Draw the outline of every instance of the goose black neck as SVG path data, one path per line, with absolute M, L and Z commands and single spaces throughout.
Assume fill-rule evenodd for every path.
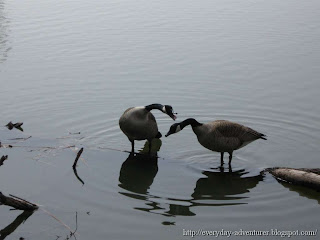
M 158 110 L 162 111 L 163 107 L 163 105 L 161 104 L 153 104 L 145 106 L 145 109 L 148 111 L 150 111 L 154 109 L 158 109 Z
M 192 128 L 195 127 L 201 126 L 203 124 L 201 123 L 200 123 L 193 118 L 189 118 L 180 123 L 181 129 L 188 125 L 191 125 Z

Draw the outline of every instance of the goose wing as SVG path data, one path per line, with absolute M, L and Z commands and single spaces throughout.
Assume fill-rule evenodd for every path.
M 127 109 L 121 117 L 119 121 L 120 128 L 130 140 L 138 140 L 151 139 L 155 137 L 157 135 L 158 131 L 157 124 L 155 118 L 152 113 L 148 111 L 143 107 L 133 107 L 135 108 L 131 108 Z
M 230 138 L 237 138 L 241 143 L 254 141 L 255 140 L 261 138 L 266 140 L 265 135 L 254 130 L 250 128 L 237 123 L 231 122 L 224 120 L 219 120 L 214 122 L 215 130 L 220 133 L 223 137 Z

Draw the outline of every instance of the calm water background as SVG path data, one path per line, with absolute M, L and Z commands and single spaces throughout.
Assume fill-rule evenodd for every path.
M 128 0 L 106 1 L 46 1 L 34 0 L 25 2 L 0 0 L 0 99 L 1 105 L 0 126 L 10 121 L 24 121 L 25 136 L 33 135 L 32 140 L 21 144 L 36 146 L 50 145 L 65 146 L 72 144 L 85 148 L 83 156 L 87 163 L 79 163 L 78 173 L 85 182 L 84 187 L 75 179 L 71 167 L 76 152 L 62 150 L 46 153 L 37 151 L 29 152 L 25 149 L 1 149 L 1 154 L 9 154 L 9 159 L 0 169 L 0 191 L 24 197 L 41 205 L 74 229 L 75 225 L 75 212 L 78 212 L 78 239 L 104 239 L 108 236 L 113 239 L 187 239 L 182 229 L 227 230 L 267 230 L 276 228 L 282 230 L 314 230 L 319 228 L 319 193 L 280 184 L 269 175 L 261 176 L 260 171 L 267 167 L 281 166 L 294 167 L 319 167 L 320 77 L 320 2 L 316 0 L 303 2 L 295 0 L 272 1 L 241 1 L 237 0 L 219 1 L 204 0 L 198 1 L 181 0 L 167 1 Z M 130 150 L 130 144 L 118 127 L 118 118 L 127 107 L 147 105 L 151 103 L 171 104 L 178 113 L 178 122 L 192 116 L 201 122 L 223 119 L 239 122 L 268 135 L 268 141 L 257 141 L 235 153 L 232 168 L 218 169 L 220 155 L 200 147 L 190 128 L 168 138 L 163 138 L 158 161 L 141 164 L 142 159 L 128 159 L 128 153 L 105 149 Z M 7 238 L 55 239 L 57 234 L 65 238 L 69 231 L 39 210 Z M 0 229 L 13 222 L 18 213 L 2 206 L 0 210 Z M 164 134 L 173 122 L 166 115 L 155 111 L 160 131 Z M 73 136 L 62 139 L 69 132 L 81 132 L 81 136 Z M 11 135 L 3 129 L 1 140 L 6 141 Z M 143 147 L 144 142 L 139 142 L 136 149 Z

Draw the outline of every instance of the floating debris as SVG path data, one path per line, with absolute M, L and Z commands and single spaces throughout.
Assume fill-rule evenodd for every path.
M 81 134 L 81 132 L 77 132 L 71 133 L 73 132 L 69 132 L 68 131 L 69 135 L 74 135 Z
M 3 165 L 3 162 L 8 159 L 8 155 L 3 155 L 0 159 L 0 166 Z
M 22 122 L 12 123 L 11 121 L 5 126 L 10 130 L 12 130 L 14 128 L 19 129 L 17 130 L 23 131 L 22 127 L 20 127 L 24 124 Z
M 30 137 L 25 137 L 24 139 L 23 137 L 8 139 L 9 140 L 23 140 L 23 141 L 27 140 L 33 136 L 28 136 Z

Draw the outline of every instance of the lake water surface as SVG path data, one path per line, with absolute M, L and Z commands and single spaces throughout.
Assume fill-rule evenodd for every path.
M 279 182 L 269 175 L 260 173 L 264 168 L 279 166 L 313 168 L 319 168 L 320 116 L 320 20 L 320 2 L 316 0 L 302 2 L 297 0 L 222 1 L 210 0 L 192 1 L 188 0 L 160 1 L 156 0 L 64 1 L 16 1 L 0 0 L 0 99 L 1 107 L 0 124 L 23 121 L 24 133 L 0 127 L 0 142 L 24 147 L 0 148 L 0 155 L 10 156 L 0 168 L 0 191 L 7 195 L 12 194 L 37 203 L 75 231 L 77 214 L 77 239 L 192 239 L 183 235 L 188 230 L 223 230 L 315 230 L 319 228 L 320 193 Z M 178 114 L 177 122 L 192 117 L 201 122 L 223 119 L 234 121 L 248 126 L 267 135 L 269 141 L 257 141 L 234 153 L 232 167 L 219 168 L 220 154 L 211 152 L 200 145 L 190 127 L 157 143 L 159 159 L 143 156 L 129 157 L 130 143 L 118 127 L 118 119 L 126 108 L 133 106 L 144 106 L 152 103 L 170 104 Z M 5 239 L 66 239 L 70 231 L 42 210 L 38 210 Z M 0 229 L 5 229 L 22 212 L 9 211 L 10 207 L 0 206 Z M 153 111 L 163 136 L 174 121 L 160 112 Z M 77 151 L 81 146 L 85 149 L 77 168 L 84 185 L 77 180 L 71 167 Z M 145 141 L 136 143 L 136 150 L 143 148 Z M 9 139 L 31 136 L 27 141 Z M 55 149 L 36 148 L 53 145 Z M 278 239 L 280 236 L 270 236 L 265 239 Z M 194 239 L 212 239 L 213 237 L 198 237 Z M 77 148 L 64 148 L 73 145 Z

